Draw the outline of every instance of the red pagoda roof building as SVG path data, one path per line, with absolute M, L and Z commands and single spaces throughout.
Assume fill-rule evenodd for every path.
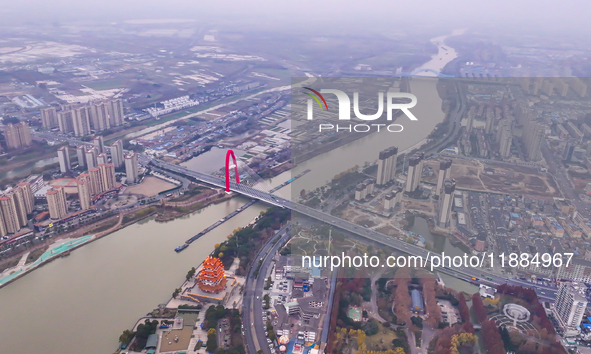
M 205 259 L 201 272 L 196 276 L 198 286 L 203 292 L 212 293 L 218 293 L 225 289 L 226 282 L 225 271 L 224 267 L 220 259 L 210 256 Z

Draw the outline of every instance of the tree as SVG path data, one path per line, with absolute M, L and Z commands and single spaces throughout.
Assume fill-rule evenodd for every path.
M 371 336 L 377 334 L 379 329 L 377 321 L 373 319 L 370 319 L 363 327 L 363 329 L 365 333 L 367 336 Z
M 412 316 L 411 319 L 412 324 L 416 326 L 417 328 L 422 329 L 423 327 L 423 320 L 422 318 L 417 316 Z
M 458 294 L 458 308 L 462 322 L 469 322 L 470 320 L 470 311 L 467 305 L 465 298 L 462 294 Z
M 216 352 L 214 351 L 218 348 L 217 337 L 217 333 L 215 329 L 216 328 L 210 328 L 208 331 L 207 337 L 207 341 L 206 350 L 211 353 Z
M 477 322 L 481 324 L 487 320 L 487 311 L 484 305 L 479 293 L 474 293 L 472 297 L 472 309 Z
M 482 330 L 484 342 L 488 354 L 505 354 L 504 344 L 498 329 L 494 321 L 484 321 L 482 324 Z
M 133 336 L 136 334 L 130 330 L 125 329 L 119 338 L 119 341 L 124 344 L 129 344 L 133 338 Z
M 265 303 L 264 308 L 267 309 L 270 307 L 270 298 L 268 294 L 266 294 L 265 293 L 264 298 Z
M 272 330 L 268 330 L 268 337 L 271 341 L 275 341 L 277 338 L 275 332 L 271 329 Z
M 196 268 L 194 267 L 192 267 L 190 271 L 187 273 L 186 278 L 187 281 L 192 278 L 195 274 L 196 272 Z

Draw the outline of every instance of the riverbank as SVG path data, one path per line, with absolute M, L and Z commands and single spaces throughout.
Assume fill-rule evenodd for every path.
M 150 217 L 155 216 L 154 220 L 158 222 L 169 222 L 200 210 L 213 204 L 218 204 L 226 201 L 234 197 L 234 194 L 227 194 L 223 193 L 210 196 L 206 198 L 190 202 L 185 207 L 175 206 L 168 210 L 166 205 L 161 206 L 149 205 L 102 220 L 99 224 L 91 225 L 86 228 L 82 228 L 70 233 L 59 235 L 53 244 L 43 244 L 10 257 L 4 261 L 13 264 L 23 257 L 23 253 L 27 255 L 43 247 L 47 247 L 49 249 L 36 260 L 31 263 L 19 265 L 18 263 L 0 273 L 0 288 L 5 286 L 46 264 L 69 253 L 83 246 Z M 78 243 L 71 247 L 60 249 L 65 240 L 80 240 L 84 238 L 84 242 Z M 106 225 L 108 225 L 117 217 L 117 222 L 104 230 L 100 229 Z M 87 232 L 100 230 L 100 231 L 89 234 Z M 55 250 L 59 248 L 59 252 Z

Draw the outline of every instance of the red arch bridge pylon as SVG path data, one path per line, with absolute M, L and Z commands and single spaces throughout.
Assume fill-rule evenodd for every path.
M 238 168 L 237 162 L 233 151 L 234 150 L 228 149 L 226 155 L 225 171 L 226 187 L 226 193 L 230 193 L 230 167 L 229 160 L 231 156 L 234 164 L 236 183 L 239 184 L 240 182 Z

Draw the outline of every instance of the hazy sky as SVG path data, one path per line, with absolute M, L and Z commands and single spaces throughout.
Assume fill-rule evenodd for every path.
M 40 21 L 50 23 L 57 22 L 66 24 L 73 20 L 93 20 L 113 22 L 129 19 L 164 18 L 191 18 L 201 21 L 270 24 L 281 24 L 304 27 L 314 24 L 349 24 L 355 27 L 372 26 L 378 24 L 384 26 L 411 22 L 418 25 L 429 25 L 457 27 L 484 24 L 503 28 L 516 26 L 528 31 L 560 30 L 575 33 L 588 32 L 587 17 L 591 12 L 591 1 L 510 0 L 481 1 L 477 0 L 414 0 L 410 1 L 386 0 L 256 0 L 103 0 L 22 0 L 16 1 L 2 0 L 0 8 L 0 24 L 33 23 Z

